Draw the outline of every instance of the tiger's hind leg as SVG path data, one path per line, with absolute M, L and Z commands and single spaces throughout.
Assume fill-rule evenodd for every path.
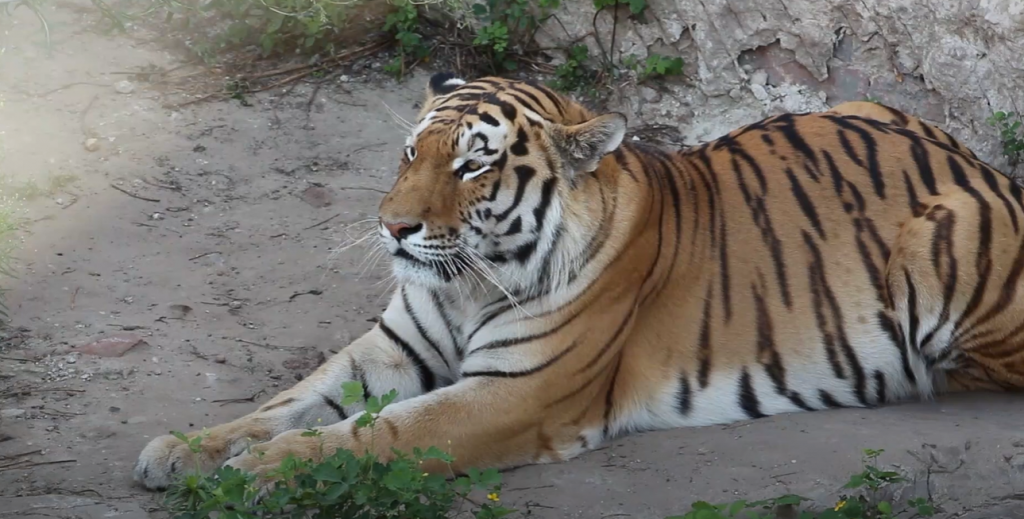
M 1020 229 L 1024 217 L 1019 204 L 986 189 L 969 187 L 964 191 L 928 199 L 915 211 L 916 216 L 903 225 L 892 250 L 886 273 L 891 316 L 904 348 L 905 370 L 921 396 L 928 397 L 937 391 L 1004 390 L 1024 388 L 1024 269 L 1024 232 Z

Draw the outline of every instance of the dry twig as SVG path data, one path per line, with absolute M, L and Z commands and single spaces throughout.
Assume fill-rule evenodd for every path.
M 134 194 L 112 183 L 109 185 L 116 190 L 136 199 L 157 203 L 161 201 L 158 199 L 148 198 L 140 195 Z

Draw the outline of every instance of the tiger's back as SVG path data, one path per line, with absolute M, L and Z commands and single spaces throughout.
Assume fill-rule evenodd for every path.
M 682 253 L 676 254 L 670 280 L 639 318 L 626 347 L 637 350 L 624 356 L 622 372 L 648 391 L 623 386 L 621 398 L 642 393 L 645 400 L 662 402 L 658 412 L 623 413 L 622 429 L 719 423 L 787 412 L 854 406 L 874 406 L 916 395 L 928 397 L 947 386 L 945 370 L 967 383 L 979 384 L 977 365 L 959 372 L 954 370 L 977 341 L 950 341 L 959 316 L 961 329 L 995 304 L 1021 304 L 1015 294 L 1000 303 L 997 287 L 1017 285 L 1012 261 L 1001 272 L 991 267 L 992 257 L 1016 260 L 1023 200 L 1019 186 L 975 158 L 946 133 L 886 107 L 878 109 L 903 116 L 880 121 L 880 111 L 850 103 L 831 112 L 773 117 L 737 130 L 717 140 L 672 156 L 680 191 L 662 190 L 662 202 L 680 212 Z M 934 284 L 937 294 L 911 294 L 914 304 L 893 299 L 908 296 L 906 286 L 891 286 L 907 279 L 893 264 L 904 265 L 906 257 L 926 258 L 930 273 L 918 285 Z M 935 204 L 965 216 L 960 225 L 933 226 L 900 242 L 901 230 L 911 222 L 936 220 Z M 655 171 L 661 166 L 636 150 L 637 164 Z M 937 305 L 916 300 L 923 297 L 947 302 Z M 993 243 L 992 234 L 1014 239 Z M 1013 309 L 997 309 L 1006 318 Z M 663 398 L 669 386 L 674 399 Z M 906 344 L 912 330 L 916 343 Z M 956 288 L 944 294 L 949 282 Z

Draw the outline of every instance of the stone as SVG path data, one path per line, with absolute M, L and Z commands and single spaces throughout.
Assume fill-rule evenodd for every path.
M 142 338 L 134 334 L 115 334 L 97 340 L 87 344 L 72 348 L 71 352 L 104 357 L 120 357 L 133 348 L 146 342 Z
M 19 409 L 14 408 L 10 409 L 6 409 L 0 410 L 0 418 L 8 419 L 13 418 L 24 416 L 27 412 L 23 409 Z
M 310 186 L 303 191 L 301 195 L 302 200 L 308 204 L 316 208 L 322 208 L 332 205 L 335 201 L 333 193 L 327 188 L 319 186 Z
M 98 139 L 94 138 L 89 138 L 84 141 L 83 145 L 86 151 L 93 152 L 100 150 L 100 144 Z
M 133 83 L 127 80 L 118 81 L 114 86 L 115 91 L 121 94 L 130 94 L 134 91 L 135 87 Z
M 768 79 L 768 75 L 766 71 L 762 70 L 757 70 L 750 75 L 750 83 L 753 85 L 759 85 L 763 86 L 767 84 Z
M 769 96 L 766 90 L 763 86 L 756 84 L 751 84 L 749 88 L 754 96 L 756 98 L 761 101 L 765 101 L 768 100 Z

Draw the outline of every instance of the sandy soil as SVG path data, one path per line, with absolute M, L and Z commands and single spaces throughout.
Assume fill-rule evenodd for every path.
M 330 251 L 360 235 L 358 222 L 374 215 L 380 197 L 390 187 L 404 134 L 382 104 L 409 118 L 424 86 L 422 73 L 398 85 L 360 69 L 346 70 L 319 91 L 308 85 L 237 100 L 199 104 L 178 110 L 162 109 L 158 89 L 135 77 L 113 74 L 145 67 L 175 67 L 175 57 L 153 45 L 95 34 L 81 15 L 61 10 L 50 15 L 55 49 L 48 56 L 35 18 L 22 9 L 0 30 L 0 73 L 2 161 L 3 194 L 30 194 L 22 209 L 29 220 L 19 254 L 19 274 L 8 297 L 15 327 L 0 338 L 0 517 L 161 517 L 159 497 L 131 484 L 131 468 L 140 449 L 155 435 L 215 424 L 243 414 L 315 368 L 321 359 L 368 329 L 387 299 L 386 262 L 373 263 L 359 246 L 333 256 Z M 726 501 L 792 492 L 827 501 L 858 467 L 861 448 L 887 448 L 883 462 L 898 464 L 915 477 L 906 492 L 933 496 L 951 517 L 1024 517 L 1013 503 L 1024 496 L 1024 414 L 1019 399 L 982 395 L 868 411 L 849 410 L 777 417 L 732 425 L 636 435 L 568 463 L 509 472 L 505 498 L 522 511 L 539 518 L 659 518 L 686 510 L 693 500 Z M 67 354 L 68 349 L 122 332 L 145 340 L 119 358 Z M 119 93 L 116 82 L 133 80 L 133 92 Z

